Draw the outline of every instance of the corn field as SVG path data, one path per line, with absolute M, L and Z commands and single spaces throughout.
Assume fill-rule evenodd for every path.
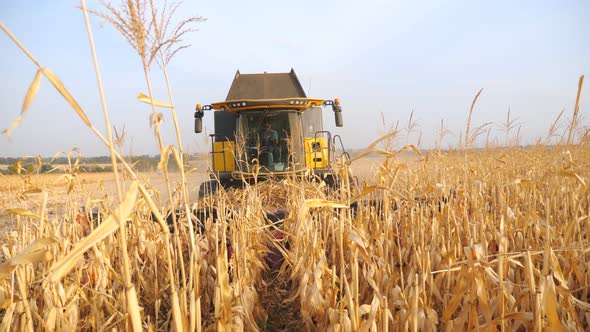
M 264 183 L 237 191 L 222 192 L 200 202 L 202 209 L 214 204 L 220 212 L 215 223 L 212 218 L 203 219 L 204 231 L 191 230 L 185 215 L 177 219 L 174 233 L 150 219 L 154 193 L 138 191 L 137 181 L 130 183 L 123 203 L 118 208 L 111 197 L 89 202 L 75 201 L 76 185 L 64 201 L 47 205 L 49 188 L 36 187 L 35 175 L 22 181 L 8 210 L 13 230 L 3 235 L 0 298 L 2 302 L 2 329 L 127 329 L 133 309 L 146 330 L 186 329 L 307 330 L 363 330 L 542 329 L 587 330 L 590 318 L 589 289 L 590 230 L 588 220 L 590 197 L 586 181 L 590 158 L 588 146 L 566 148 L 541 146 L 524 150 L 516 148 L 462 153 L 430 153 L 408 165 L 400 162 L 393 153 L 384 159 L 372 185 L 363 187 L 363 198 L 353 197 L 345 190 L 327 195 L 318 185 L 294 179 Z M 123 260 L 128 260 L 137 300 L 136 307 L 128 307 L 128 292 L 120 272 Z M 284 206 L 290 211 L 279 230 L 284 235 L 278 239 L 274 225 L 261 212 Z M 102 218 L 80 217 L 77 207 L 85 203 L 98 208 Z M 284 258 L 279 270 L 269 268 L 268 253 L 276 247 Z M 123 220 L 129 255 L 124 256 L 120 248 L 118 226 Z M 359 199 L 359 209 L 353 214 L 346 202 Z M 362 204 L 378 197 L 384 205 Z M 50 215 L 48 210 L 64 210 L 64 216 Z M 156 206 L 156 212 L 170 207 Z
M 0 177 L 2 220 L 0 239 L 0 331 L 74 330 L 197 331 L 225 330 L 350 331 L 455 331 L 459 330 L 518 331 L 585 331 L 590 329 L 590 148 L 588 133 L 576 131 L 580 90 L 569 132 L 564 133 L 560 144 L 539 143 L 525 148 L 517 146 L 470 148 L 480 128 L 470 128 L 471 108 L 463 145 L 455 149 L 422 151 L 413 146 L 396 147 L 398 131 L 391 131 L 351 163 L 338 163 L 341 184 L 330 191 L 323 182 L 293 177 L 278 181 L 268 181 L 236 190 L 221 190 L 203 199 L 191 201 L 189 191 L 198 184 L 189 182 L 166 65 L 177 51 L 162 32 L 149 31 L 168 24 L 146 24 L 135 17 L 130 37 L 145 69 L 148 94 L 139 99 L 151 105 L 151 121 L 161 155 L 160 171 L 167 181 L 164 191 L 155 187 L 116 151 L 100 80 L 100 70 L 95 65 L 107 131 L 101 134 L 55 73 L 42 65 L 1 22 L 0 27 L 38 68 L 24 102 L 22 113 L 7 133 L 17 127 L 45 77 L 64 97 L 74 112 L 107 148 L 112 159 L 116 190 L 98 195 L 84 190 L 77 160 L 73 160 L 59 181 L 49 181 L 45 175 L 25 174 Z M 154 59 L 162 66 L 169 94 L 169 102 L 152 100 L 149 66 Z M 355 163 L 372 153 L 382 154 L 377 167 L 357 187 L 350 182 Z M 155 106 L 167 108 L 173 115 L 178 144 L 163 146 L 160 132 L 161 118 Z M 268 213 L 281 208 L 289 212 L 278 222 L 268 219 Z M 167 169 L 169 158 L 179 166 L 179 177 L 172 178 Z M 81 2 L 92 47 L 94 51 L 85 2 Z M 159 41 L 172 48 L 150 46 L 149 41 Z M 416 157 L 409 160 L 399 157 L 409 151 Z M 144 33 L 155 33 L 155 38 L 146 38 Z M 194 211 L 212 211 L 216 213 L 198 214 Z M 129 7 L 142 2 L 128 1 Z

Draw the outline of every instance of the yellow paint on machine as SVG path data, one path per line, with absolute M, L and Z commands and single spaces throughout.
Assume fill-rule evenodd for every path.
M 304 138 L 304 144 L 306 165 L 311 168 L 327 168 L 329 165 L 329 153 L 327 141 L 325 137 L 320 137 L 316 138 Z
M 235 171 L 235 141 L 222 141 L 220 142 L 214 142 L 213 145 L 213 168 L 212 166 L 214 172 L 230 172 Z

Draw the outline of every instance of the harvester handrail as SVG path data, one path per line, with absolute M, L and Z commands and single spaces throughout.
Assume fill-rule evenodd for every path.
M 350 155 L 346 150 L 344 147 L 342 139 L 340 135 L 334 135 L 332 139 L 333 141 L 333 145 L 336 146 L 336 144 L 337 138 L 340 145 L 342 152 L 342 156 L 344 156 L 346 160 L 346 164 L 349 165 L 350 165 L 351 162 L 349 161 L 351 160 Z

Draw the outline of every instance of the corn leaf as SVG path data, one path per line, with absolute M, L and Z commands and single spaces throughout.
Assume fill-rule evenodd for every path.
M 12 122 L 11 127 L 2 131 L 2 134 L 7 134 L 9 141 L 11 138 L 11 134 L 14 129 L 20 124 L 38 92 L 40 86 L 42 75 L 42 69 L 38 69 L 34 78 L 32 82 L 27 91 L 21 110 L 21 112 L 17 118 Z
M 166 108 L 173 108 L 173 106 L 171 104 L 161 101 L 153 99 L 152 99 L 148 96 L 142 93 L 140 93 L 137 98 L 139 101 L 147 104 L 151 104 L 154 106 Z
M 82 120 L 88 127 L 92 127 L 92 125 L 85 113 L 77 102 L 65 87 L 56 75 L 48 68 L 44 68 L 43 71 L 44 74 L 47 78 L 54 86 L 66 100 Z
M 115 212 L 113 213 L 103 222 L 89 235 L 77 243 L 74 247 L 67 255 L 57 262 L 50 268 L 47 280 L 54 283 L 58 281 L 74 267 L 80 257 L 90 248 L 111 234 L 119 228 L 120 224 L 124 222 L 134 208 L 137 196 L 138 186 L 138 182 L 134 181 L 129 189 L 123 202 Z

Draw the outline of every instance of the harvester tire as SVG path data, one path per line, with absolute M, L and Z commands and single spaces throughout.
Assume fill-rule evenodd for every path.
M 199 189 L 199 198 L 202 198 L 213 194 L 218 191 L 219 186 L 219 182 L 216 180 L 210 180 L 204 182 L 200 184 Z

